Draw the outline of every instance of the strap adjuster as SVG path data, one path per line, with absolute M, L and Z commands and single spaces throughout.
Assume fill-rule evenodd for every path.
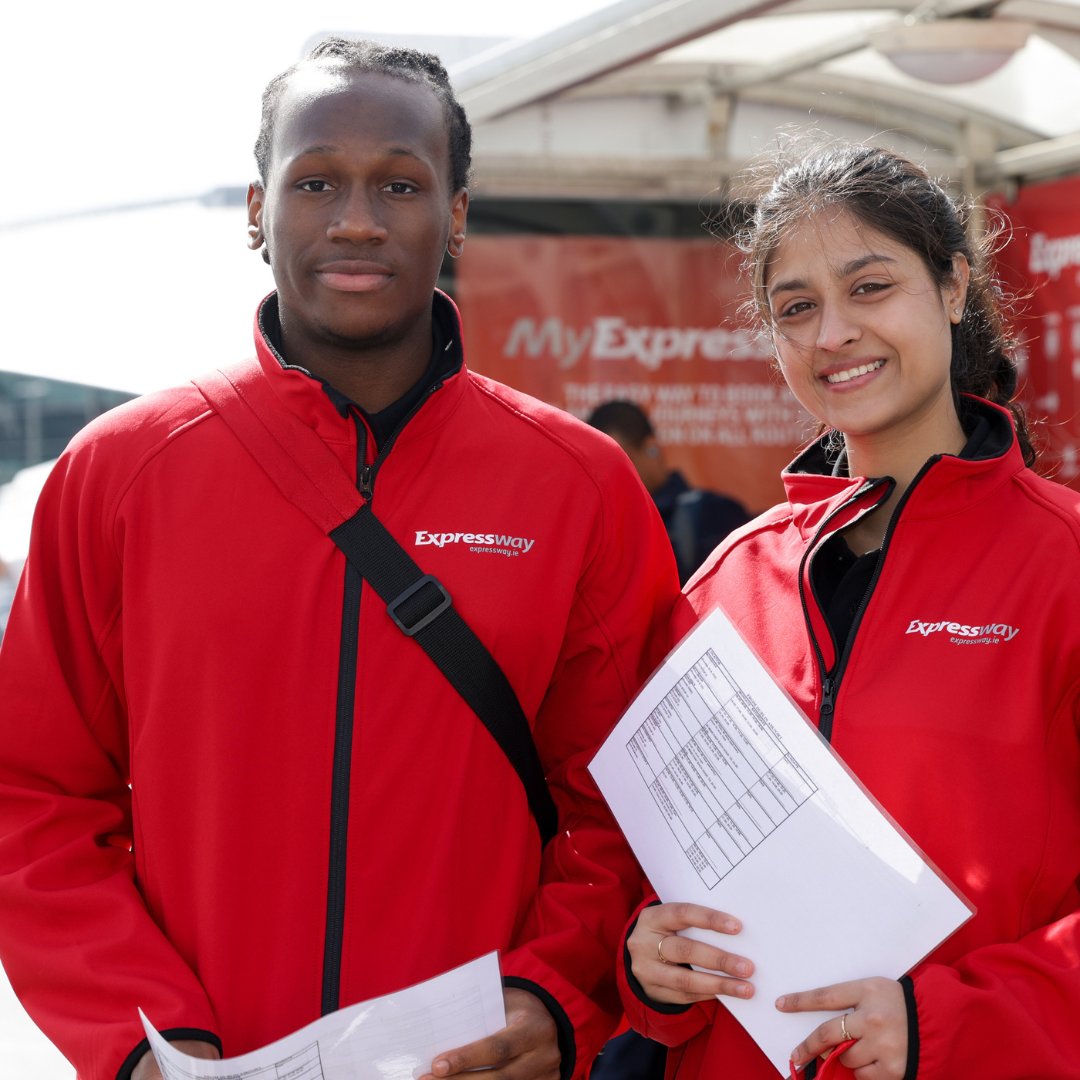
M 443 585 L 433 575 L 425 575 L 387 604 L 387 612 L 403 633 L 412 638 L 452 605 L 452 598 Z M 409 612 L 404 619 L 397 613 L 407 601 L 427 585 L 433 586 L 439 598 L 433 606 L 413 605 L 417 610 Z

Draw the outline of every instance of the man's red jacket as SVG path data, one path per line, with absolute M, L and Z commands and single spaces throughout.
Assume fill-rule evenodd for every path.
M 416 643 L 403 635 L 367 585 L 350 613 L 344 556 L 274 484 L 192 386 L 139 399 L 101 418 L 76 438 L 51 475 L 36 514 L 31 551 L 0 659 L 0 957 L 30 1014 L 88 1080 L 127 1076 L 141 1052 L 138 1006 L 170 1037 L 218 1038 L 229 1057 L 271 1041 L 319 1016 L 330 978 L 342 1005 L 399 989 L 498 948 L 507 981 L 538 993 L 561 1023 L 565 1074 L 582 1073 L 618 1014 L 611 961 L 626 916 L 640 894 L 639 872 L 587 773 L 587 763 L 656 658 L 651 643 L 677 593 L 673 558 L 659 518 L 625 456 L 608 440 L 568 415 L 460 368 L 425 398 L 378 464 L 372 509 L 426 572 L 434 574 L 507 675 L 530 722 L 560 815 L 560 833 L 543 851 L 517 775 L 485 729 Z M 280 404 L 314 430 L 356 476 L 361 420 L 338 410 L 316 379 L 281 364 L 259 331 L 258 361 Z M 444 297 L 435 306 L 458 344 L 456 315 Z

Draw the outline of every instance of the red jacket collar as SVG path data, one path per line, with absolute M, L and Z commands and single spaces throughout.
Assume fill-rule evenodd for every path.
M 289 365 L 268 336 L 264 323 L 268 303 L 277 296 L 271 291 L 260 303 L 256 311 L 253 328 L 256 358 L 282 405 L 316 430 L 320 437 L 329 442 L 351 441 L 355 431 L 352 420 L 342 416 L 325 391 L 322 383 L 303 368 Z M 440 309 L 440 317 L 454 328 L 454 339 L 461 361 L 456 370 L 447 375 L 437 396 L 441 407 L 437 410 L 421 409 L 407 425 L 411 433 L 418 433 L 446 418 L 468 382 L 461 347 L 462 333 L 460 312 L 448 295 L 435 289 L 434 304 Z
M 1003 483 L 1026 467 L 1015 434 L 1012 417 L 1008 410 L 984 399 L 965 395 L 965 417 L 977 422 L 983 418 L 990 424 L 991 437 L 983 441 L 978 456 L 936 455 L 928 460 L 905 504 L 904 516 L 919 519 L 951 513 L 986 497 L 996 483 Z M 794 522 L 804 534 L 813 533 L 824 519 L 849 500 L 860 495 L 875 478 L 831 475 L 836 453 L 828 451 L 826 436 L 807 446 L 781 474 Z M 876 493 L 885 490 L 875 486 Z

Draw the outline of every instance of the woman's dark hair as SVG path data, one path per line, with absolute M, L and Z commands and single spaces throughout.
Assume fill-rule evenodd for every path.
M 338 65 L 349 72 L 364 73 L 380 73 L 424 85 L 431 89 L 443 106 L 448 134 L 451 192 L 468 186 L 470 176 L 472 133 L 465 111 L 455 97 L 447 72 L 437 56 L 412 49 L 387 46 L 365 40 L 355 41 L 339 37 L 328 37 L 316 44 L 303 59 L 272 79 L 263 92 L 260 130 L 255 145 L 255 157 L 263 186 L 267 181 L 278 104 L 290 77 L 302 66 L 321 63 Z
M 824 210 L 840 210 L 918 253 L 939 289 L 952 281 L 954 255 L 963 254 L 971 268 L 965 307 L 959 324 L 952 324 L 951 382 L 958 409 L 960 393 L 976 394 L 1011 410 L 1024 460 L 1031 467 L 1036 459 L 1024 411 L 1016 399 L 1018 373 L 1015 358 L 1017 343 L 1004 318 L 1005 298 L 1000 285 L 986 269 L 996 235 L 994 231 L 973 242 L 966 231 L 966 212 L 918 165 L 892 152 L 859 144 L 842 144 L 818 149 L 782 168 L 757 200 L 753 219 L 741 242 L 752 282 L 754 307 L 759 318 L 770 328 L 772 320 L 765 294 L 765 276 L 777 246 L 792 226 Z

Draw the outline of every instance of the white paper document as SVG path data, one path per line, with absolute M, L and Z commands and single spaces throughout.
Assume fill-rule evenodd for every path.
M 747 957 L 756 964 L 753 999 L 720 998 L 786 1077 L 789 1052 L 829 1014 L 783 1014 L 773 1004 L 779 995 L 869 976 L 900 977 L 971 917 L 972 908 L 927 862 L 873 801 L 756 657 L 719 609 L 705 618 L 675 649 L 636 698 L 589 767 L 661 900 L 695 902 L 738 916 L 745 928 L 735 937 L 693 932 L 696 936 Z
M 177 1050 L 160 1036 L 141 1010 L 140 1015 L 152 1049 L 165 1080 L 189 1080 L 207 1078 L 218 1080 L 411 1080 L 429 1071 L 434 1056 L 495 1033 L 506 1025 L 498 954 L 494 952 L 428 981 L 402 991 L 336 1011 L 267 1046 L 243 1055 L 218 1061 L 199 1060 Z

